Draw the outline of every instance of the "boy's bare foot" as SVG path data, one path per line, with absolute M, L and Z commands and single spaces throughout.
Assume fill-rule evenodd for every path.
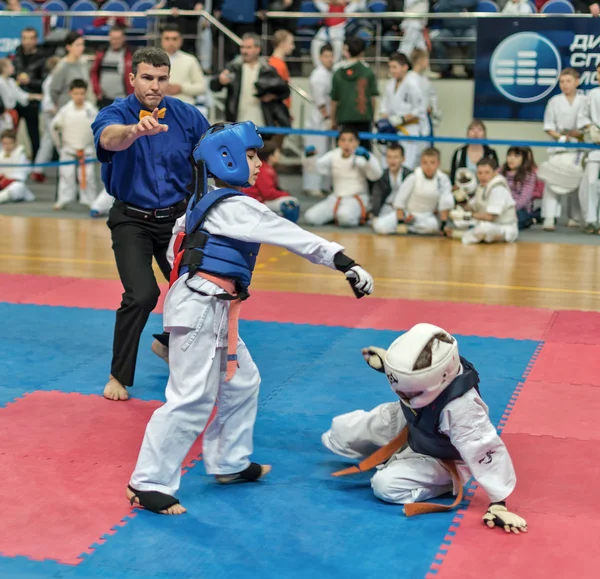
M 155 339 L 152 344 L 151 348 L 153 353 L 154 353 L 159 357 L 163 359 L 168 365 L 169 359 L 168 354 L 169 350 L 166 346 L 162 344 L 157 340 Z
M 188 511 L 184 508 L 181 504 L 177 503 L 163 510 L 157 511 L 161 514 L 170 515 L 180 515 Z M 126 493 L 127 498 L 130 503 L 135 503 L 139 505 L 141 504 L 138 496 L 128 487 Z M 169 495 L 165 495 L 166 498 Z
M 129 396 L 125 387 L 115 378 L 111 375 L 108 382 L 105 387 L 103 395 L 106 399 L 116 401 L 124 401 L 129 399 Z

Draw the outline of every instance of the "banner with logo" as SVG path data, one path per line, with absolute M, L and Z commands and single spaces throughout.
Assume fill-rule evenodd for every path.
M 39 42 L 43 42 L 43 15 L 38 15 L 14 16 L 8 15 L 6 12 L 0 15 L 0 57 L 4 58 L 14 53 L 16 47 L 20 45 L 21 41 L 21 31 L 25 28 L 33 28 L 38 32 Z
M 546 104 L 551 97 L 560 93 L 558 82 L 560 69 L 568 67 L 574 67 L 580 74 L 580 90 L 586 92 L 597 87 L 596 68 L 600 61 L 600 29 L 597 19 L 581 18 L 549 17 L 544 19 L 522 18 L 492 19 L 478 18 L 475 73 L 474 117 L 480 119 L 538 121 L 542 120 Z

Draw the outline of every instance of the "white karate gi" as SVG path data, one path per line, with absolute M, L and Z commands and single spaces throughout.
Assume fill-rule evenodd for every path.
M 410 233 L 425 234 L 440 233 L 440 223 L 436 213 L 453 209 L 454 205 L 451 182 L 446 174 L 438 170 L 432 179 L 427 179 L 419 166 L 412 174 L 407 177 L 401 185 L 392 203 L 392 210 L 388 210 L 373 221 L 372 227 L 377 234 L 392 234 L 396 232 L 398 223 L 397 216 L 397 209 L 403 209 L 405 216 L 412 215 L 414 219 L 413 223 L 407 226 Z
M 231 381 L 225 382 L 229 302 L 211 297 L 224 291 L 212 283 L 195 275 L 190 281 L 185 274 L 177 280 L 167 295 L 164 308 L 164 328 L 170 332 L 169 353 L 170 376 L 166 389 L 166 403 L 154 412 L 147 428 L 137 464 L 130 483 L 133 488 L 142 491 L 156 490 L 173 496 L 179 488 L 181 464 L 199 434 L 203 432 L 218 399 L 217 416 L 203 434 L 203 461 L 207 474 L 224 475 L 241 472 L 249 466 L 253 447 L 253 431 L 257 410 L 260 375 L 243 341 L 239 339 L 237 352 L 239 367 Z M 315 263 L 334 269 L 334 255 L 344 249 L 338 244 L 329 242 L 276 215 L 263 204 L 249 197 L 236 196 L 225 200 L 213 208 L 206 217 L 204 228 L 211 234 L 231 237 L 249 242 L 268 243 L 280 246 Z M 173 231 L 174 237 L 185 228 L 185 216 L 178 220 Z M 166 257 L 173 264 L 173 237 Z M 186 283 L 204 295 L 190 290 Z
M 488 408 L 474 388 L 447 404 L 441 412 L 439 431 L 447 436 L 461 455 L 463 461 L 456 461 L 457 470 L 463 486 L 472 476 L 483 487 L 492 502 L 505 500 L 512 492 L 516 484 L 516 475 L 509 453 L 489 419 Z M 449 492 L 457 493 L 458 489 L 454 488 L 451 476 L 441 460 L 415 452 L 408 445 L 383 465 L 379 466 L 370 482 L 375 496 L 390 503 L 403 504 L 425 501 Z M 352 459 L 363 459 L 389 442 L 401 432 L 407 424 L 402 411 L 402 402 L 398 401 L 380 405 L 370 411 L 358 410 L 335 417 L 329 430 L 322 435 L 323 445 L 336 454 Z
M 53 139 L 59 151 L 59 161 L 73 161 L 77 159 L 77 151 L 83 150 L 86 158 L 95 157 L 95 149 L 91 125 L 98 113 L 97 107 L 86 101 L 81 109 L 76 109 L 71 99 L 57 113 L 51 123 L 51 128 Z M 87 163 L 85 166 L 86 188 L 81 188 L 80 168 L 78 164 L 60 165 L 59 174 L 58 192 L 56 206 L 61 207 L 77 199 L 77 191 L 79 187 L 79 201 L 90 208 L 97 195 L 97 184 L 94 163 Z
M 427 102 L 426 97 L 423 93 L 419 76 L 410 70 L 398 86 L 396 79 L 389 79 L 386 84 L 380 107 L 380 114 L 389 119 L 392 125 L 396 126 L 399 122 L 400 117 L 410 114 L 418 118 L 416 122 L 403 126 L 402 133 L 415 136 L 421 136 L 421 128 L 427 121 Z M 405 151 L 405 166 L 413 170 L 418 164 L 419 160 L 420 143 L 416 141 L 400 141 Z
M 320 28 L 311 42 L 311 54 L 314 66 L 318 66 L 320 62 L 320 50 L 325 44 L 329 44 L 333 47 L 334 62 L 340 61 L 342 57 L 346 26 L 348 19 L 341 23 L 330 27 L 324 26 Z M 366 5 L 365 0 L 349 0 L 344 9 L 344 13 L 366 12 Z M 317 10 L 329 16 L 329 3 L 317 0 L 315 3 Z M 331 17 L 337 17 L 338 13 L 331 13 Z
M 421 136 L 431 136 L 433 133 L 433 127 L 439 123 L 442 117 L 442 113 L 439 106 L 439 101 L 436 89 L 424 70 L 422 73 L 415 73 L 419 81 L 422 93 L 426 103 L 426 117 L 421 121 L 420 126 Z M 421 151 L 428 146 L 433 146 L 434 143 L 420 142 L 419 145 Z
M 30 95 L 17 85 L 15 79 L 0 77 L 0 98 L 6 109 L 15 109 L 17 105 L 26 106 L 30 99 Z M 10 114 L 6 110 L 0 117 L 0 132 L 6 130 L 13 129 L 17 129 Z
M 327 115 L 331 116 L 331 91 L 333 72 L 325 67 L 320 63 L 312 72 L 309 78 L 310 93 L 315 105 L 311 110 L 308 117 L 307 128 L 321 130 L 328 128 L 328 121 L 324 119 L 319 109 L 322 106 L 326 107 Z M 318 191 L 331 189 L 331 177 L 321 175 L 316 168 L 316 159 L 327 152 L 331 147 L 332 138 L 315 135 L 305 135 L 304 140 L 305 147 L 314 146 L 316 150 L 316 155 L 311 157 L 305 157 L 303 164 L 303 191 Z
M 544 113 L 543 127 L 545 131 L 552 131 L 561 132 L 577 129 L 578 125 L 578 115 L 585 105 L 586 97 L 582 94 L 578 93 L 571 104 L 563 94 L 556 95 L 549 100 Z M 567 195 L 557 195 L 546 184 L 542 201 L 542 213 L 544 218 L 553 219 L 558 218 L 561 213 L 561 198 L 565 200 L 568 217 L 578 221 L 581 217 L 578 197 L 576 191 Z M 561 152 L 560 148 L 553 147 L 548 149 L 549 155 Z M 569 151 L 575 152 L 574 148 Z
M 206 22 L 204 17 L 198 18 L 196 45 L 196 52 L 199 56 L 199 59 L 204 72 L 212 70 L 213 56 L 213 47 L 212 26 L 203 26 Z M 206 12 L 212 14 L 213 10 L 213 0 L 204 0 L 203 5 Z
M 383 172 L 380 164 L 375 156 L 371 153 L 369 160 L 353 154 L 346 158 L 342 157 L 342 150 L 338 147 L 317 159 L 316 165 L 321 174 L 331 176 L 333 185 L 333 193 L 307 210 L 304 217 L 308 224 L 316 226 L 324 225 L 335 220 L 341 227 L 354 227 L 358 226 L 364 213 L 369 211 L 370 203 L 368 180 L 374 181 L 380 178 Z
M 424 30 L 427 23 L 427 19 L 420 19 L 406 18 L 401 21 L 400 27 L 402 32 L 402 39 L 398 51 L 399 52 L 409 57 L 416 48 L 427 50 L 427 46 L 424 34 Z M 427 14 L 429 11 L 429 2 L 426 0 L 405 0 L 404 7 L 406 13 Z
M 465 232 L 462 238 L 462 244 L 474 244 L 482 242 L 490 243 L 499 242 L 514 242 L 518 236 L 518 221 L 516 213 L 516 203 L 503 176 L 497 175 L 484 187 L 478 187 L 476 193 L 469 201 L 469 211 L 483 213 L 487 213 L 497 216 L 495 221 L 473 221 L 454 224 L 460 229 L 462 225 L 473 226 Z
M 600 207 L 599 200 L 600 158 L 600 150 L 590 150 L 587 155 L 585 172 L 579 190 L 579 198 L 583 219 L 585 224 L 597 224 L 600 222 L 599 211 Z M 590 125 L 594 125 L 600 128 L 600 87 L 589 91 L 585 104 L 581 108 L 579 112 L 577 125 L 580 130 Z
M 0 203 L 4 203 L 22 201 L 35 201 L 35 196 L 25 183 L 31 171 L 31 167 L 30 162 L 24 151 L 23 146 L 18 145 L 10 154 L 6 154 L 4 150 L 0 150 L 0 175 L 15 181 L 0 191 Z M 19 165 L 14 167 L 2 167 L 3 164 L 10 165 Z
M 50 73 L 42 83 L 42 90 L 43 98 L 41 103 L 42 121 L 43 130 L 39 148 L 34 161 L 34 165 L 43 164 L 51 162 L 53 155 L 55 146 L 52 138 L 51 123 L 55 113 L 56 109 L 50 94 L 50 85 L 52 81 L 52 73 Z M 45 174 L 46 167 L 34 167 L 36 173 Z

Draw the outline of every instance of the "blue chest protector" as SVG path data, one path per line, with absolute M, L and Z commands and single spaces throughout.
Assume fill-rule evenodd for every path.
M 244 193 L 231 189 L 218 189 L 205 193 L 197 203 L 188 205 L 186 213 L 186 230 L 180 250 L 184 252 L 181 259 L 178 277 L 185 274 L 192 275 L 199 271 L 234 280 L 241 299 L 248 297 L 248 288 L 250 284 L 258 253 L 260 248 L 260 244 L 241 241 L 224 236 L 211 234 L 204 229 L 204 222 L 209 212 L 217 205 L 226 199 L 236 196 L 243 196 Z
M 440 416 L 442 411 L 447 404 L 463 395 L 472 388 L 476 389 L 479 394 L 479 376 L 473 365 L 460 356 L 463 367 L 463 373 L 455 378 L 433 402 L 421 409 L 412 409 L 401 403 L 404 416 L 408 423 L 409 432 L 408 441 L 410 448 L 416 452 L 444 460 L 460 460 L 461 456 L 448 437 L 439 431 Z

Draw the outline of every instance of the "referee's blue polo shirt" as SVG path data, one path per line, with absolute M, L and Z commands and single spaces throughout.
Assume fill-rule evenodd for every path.
M 139 123 L 141 110 L 147 110 L 132 93 L 126 99 L 117 99 L 109 106 L 101 110 L 92 125 L 98 160 L 102 163 L 102 179 L 108 193 L 116 199 L 126 204 L 145 209 L 159 209 L 176 205 L 190 195 L 187 186 L 191 183 L 193 174 L 190 158 L 194 148 L 209 126 L 208 121 L 196 108 L 173 97 L 165 96 L 157 108 L 166 108 L 165 117 L 158 121 L 168 125 L 168 131 L 139 138 L 126 150 L 115 152 L 107 151 L 100 146 L 100 137 L 104 129 L 111 125 L 131 125 Z

